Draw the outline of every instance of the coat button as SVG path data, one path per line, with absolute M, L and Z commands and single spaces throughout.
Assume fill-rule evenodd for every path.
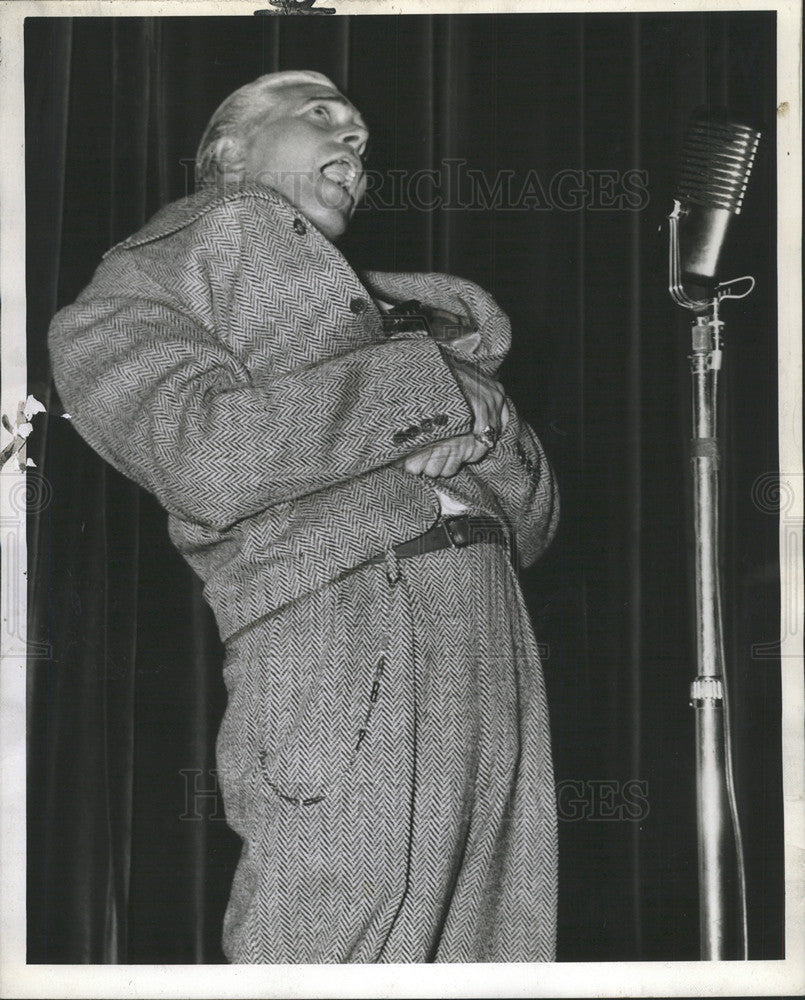
M 400 444 L 404 443 L 407 439 L 407 434 L 403 431 L 397 431 L 393 436 L 391 441 L 395 444 Z
M 412 425 L 405 429 L 406 438 L 412 439 L 418 436 L 421 432 L 421 428 L 417 425 Z
M 448 422 L 448 418 L 446 414 L 436 414 L 433 418 L 433 423 L 438 426 L 445 426 Z
M 368 303 L 364 298 L 356 297 L 350 300 L 349 306 L 350 310 L 356 315 L 360 315 L 367 309 Z
M 295 218 L 293 224 L 293 228 L 296 233 L 300 235 L 306 234 L 307 228 L 304 222 L 300 218 Z
M 433 429 L 434 425 L 434 421 L 430 418 L 424 418 L 421 422 L 420 428 L 424 432 L 429 432 Z

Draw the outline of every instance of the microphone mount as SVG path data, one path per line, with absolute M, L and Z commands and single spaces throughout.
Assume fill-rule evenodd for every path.
M 702 299 L 695 299 L 689 296 L 685 290 L 682 275 L 679 240 L 679 221 L 689 213 L 679 199 L 675 199 L 673 209 L 668 217 L 669 225 L 669 293 L 676 304 L 697 313 L 714 310 L 717 318 L 717 307 L 719 302 L 725 299 L 741 299 L 750 295 L 756 284 L 754 277 L 747 275 L 732 279 L 717 285 L 714 296 Z M 735 286 L 742 281 L 749 286 L 740 292 L 735 292 Z

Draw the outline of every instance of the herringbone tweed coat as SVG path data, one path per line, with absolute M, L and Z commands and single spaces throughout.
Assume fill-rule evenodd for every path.
M 548 721 L 540 663 L 518 585 L 503 547 L 489 542 L 397 561 L 390 549 L 430 528 L 441 513 L 431 481 L 409 475 L 394 463 L 417 447 L 470 430 L 473 417 L 436 341 L 422 332 L 387 338 L 373 296 L 399 301 L 413 298 L 470 317 L 482 334 L 476 360 L 493 374 L 509 349 L 509 321 L 488 295 L 474 284 L 444 275 L 366 273 L 361 280 L 333 245 L 286 200 L 263 186 L 222 193 L 205 191 L 166 207 L 142 230 L 110 251 L 78 300 L 53 318 L 50 343 L 56 385 L 78 431 L 108 462 L 152 492 L 168 510 L 171 538 L 202 579 L 228 652 L 224 671 L 230 700 L 218 739 L 218 763 L 229 822 L 245 839 L 224 928 L 225 951 L 233 962 L 549 960 L 553 955 L 556 881 L 555 820 Z M 498 446 L 479 463 L 436 485 L 476 513 L 493 515 L 505 526 L 525 566 L 543 552 L 555 530 L 558 508 L 554 479 L 538 439 L 514 410 Z M 347 575 L 359 562 L 384 551 L 387 561 Z

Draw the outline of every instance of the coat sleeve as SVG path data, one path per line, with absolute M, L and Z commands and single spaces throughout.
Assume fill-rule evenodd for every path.
M 487 487 L 491 489 L 502 508 L 513 531 L 518 564 L 524 568 L 532 564 L 546 550 L 555 534 L 559 518 L 559 493 L 555 474 L 540 442 L 531 427 L 521 419 L 511 401 L 507 399 L 510 415 L 507 425 L 496 447 L 479 462 L 469 467 L 473 476 L 480 478 Z
M 78 301 L 55 316 L 49 335 L 55 383 L 77 430 L 107 461 L 151 492 L 173 514 L 221 529 L 270 506 L 331 486 L 395 461 L 417 447 L 470 430 L 472 412 L 435 343 L 425 338 L 401 344 L 375 343 L 255 384 L 249 371 L 215 333 L 216 302 L 206 301 L 191 308 L 123 252 L 112 253 Z M 217 273 L 216 282 L 199 282 L 198 297 L 227 297 L 227 265 L 237 247 L 227 247 L 223 238 L 220 261 L 205 261 L 206 273 Z
M 447 310 L 461 318 L 462 326 L 456 329 L 455 340 L 451 337 L 440 344 L 446 353 L 474 365 L 486 375 L 494 376 L 508 352 L 511 344 L 511 329 L 508 317 L 488 292 L 469 280 L 442 273 L 394 273 L 371 271 L 364 273 L 364 281 L 371 290 L 398 300 L 409 299 L 420 300 L 425 306 Z M 468 350 L 463 347 L 460 338 L 474 331 L 480 343 Z
M 535 433 L 519 416 L 511 400 L 507 400 L 511 418 L 495 449 L 479 462 L 460 470 L 456 484 L 465 476 L 481 481 L 482 487 L 492 493 L 514 533 L 521 565 L 531 565 L 548 546 L 556 531 L 559 514 L 559 494 L 553 470 Z M 459 342 L 440 344 L 444 353 L 475 365 L 486 375 L 494 378 L 511 345 L 511 329 L 508 317 L 488 292 L 471 282 L 445 274 L 393 274 L 369 271 L 366 276 L 368 286 L 397 299 L 413 298 L 471 320 L 471 329 L 477 331 L 480 343 L 466 351 Z M 454 480 L 447 479 L 441 481 L 448 492 Z

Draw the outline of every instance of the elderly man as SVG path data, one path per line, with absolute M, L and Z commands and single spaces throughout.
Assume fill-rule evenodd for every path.
M 56 383 L 78 431 L 109 462 L 156 495 L 169 513 L 171 538 L 203 581 L 226 648 L 224 673 L 229 699 L 217 742 L 218 766 L 228 821 L 245 841 L 224 923 L 224 950 L 232 962 L 528 961 L 553 959 L 555 938 L 556 830 L 548 716 L 538 651 L 511 561 L 527 565 L 545 549 L 555 529 L 558 508 L 552 471 L 536 438 L 493 377 L 509 346 L 509 321 L 487 294 L 469 282 L 439 274 L 356 274 L 335 247 L 365 189 L 362 158 L 369 133 L 360 115 L 327 78 L 309 71 L 264 75 L 231 95 L 212 117 L 198 151 L 198 193 L 164 208 L 142 230 L 108 252 L 87 290 L 52 323 L 50 340 Z

